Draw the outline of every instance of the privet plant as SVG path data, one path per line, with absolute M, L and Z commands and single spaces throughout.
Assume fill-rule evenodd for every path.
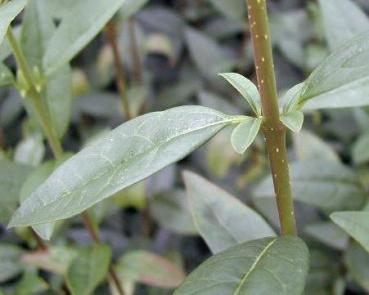
M 8 228 L 0 239 L 0 294 L 176 294 L 286 294 L 344 294 L 346 290 L 369 293 L 369 217 L 365 187 L 368 183 L 369 139 L 367 129 L 369 118 L 366 107 L 369 103 L 369 18 L 353 0 L 322 0 L 309 2 L 308 11 L 285 15 L 277 11 L 268 16 L 269 0 L 211 1 L 183 8 L 191 29 L 180 16 L 145 1 L 117 0 L 0 0 L 0 85 L 4 87 L 1 117 L 1 137 L 7 137 L 6 129 L 20 117 L 23 107 L 22 139 L 13 150 L 1 141 L 0 180 L 0 222 Z M 245 172 L 229 190 L 244 192 L 246 184 L 252 186 L 253 202 L 248 205 L 189 169 L 181 170 L 186 191 L 176 188 L 175 173 L 160 175 L 166 191 L 149 198 L 148 181 L 186 157 L 213 138 L 208 153 L 210 171 L 224 179 L 233 164 L 251 160 Z M 152 103 L 145 85 L 156 80 L 144 71 L 142 40 L 145 36 L 135 20 L 142 12 L 142 21 L 159 29 L 146 41 L 146 51 L 167 58 L 170 64 L 176 64 L 184 41 L 195 67 L 186 66 L 184 83 L 157 93 L 156 101 L 165 96 L 166 102 Z M 169 243 L 168 232 L 186 236 L 200 235 L 214 255 L 189 267 L 190 272 L 186 277 L 181 254 L 187 250 L 164 252 L 158 245 Z M 346 146 L 350 144 L 352 131 L 343 131 L 353 118 L 361 131 L 349 152 L 341 150 L 345 165 L 335 150 L 317 136 L 302 129 L 305 115 L 307 125 L 323 134 L 328 128 L 325 121 L 340 122 L 339 131 L 329 131 Z M 297 68 L 301 68 L 308 77 L 286 91 L 278 92 L 273 57 L 273 47 Z M 187 104 L 178 107 L 200 89 L 196 69 L 210 86 L 225 80 L 229 91 L 243 98 L 231 105 L 215 95 L 200 90 L 205 106 Z M 117 227 L 138 222 L 130 214 L 120 217 L 121 208 L 133 207 L 140 212 L 139 238 L 128 243 L 120 240 L 124 230 L 111 230 L 110 235 L 99 227 Z M 225 39 L 239 29 L 243 34 L 241 59 L 228 58 L 213 38 Z M 124 123 L 111 130 L 97 131 L 89 127 L 97 116 L 116 120 L 116 113 L 124 118 Z M 194 28 L 201 18 L 212 12 L 223 14 L 217 26 L 207 28 L 208 36 Z M 78 151 L 71 145 L 70 120 L 84 139 L 84 146 Z M 98 90 L 110 87 L 119 92 L 119 102 Z M 291 137 L 297 156 L 292 156 L 286 149 Z M 256 73 L 256 85 L 241 73 Z M 97 54 L 94 50 L 102 39 L 107 42 Z M 239 20 L 246 22 L 246 9 L 249 24 L 246 30 Z M 271 172 L 264 176 L 262 170 L 268 166 Z M 228 151 L 230 145 L 239 156 Z

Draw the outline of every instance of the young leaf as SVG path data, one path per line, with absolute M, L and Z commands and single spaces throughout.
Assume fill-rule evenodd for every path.
M 149 113 L 129 121 L 110 132 L 69 159 L 54 171 L 50 177 L 24 202 L 14 215 L 9 226 L 22 226 L 46 223 L 70 217 L 79 213 L 119 191 L 153 174 L 168 165 L 181 159 L 207 141 L 225 126 L 240 121 L 240 117 L 232 117 L 208 108 L 197 106 L 183 106 L 160 112 Z
M 261 108 L 260 95 L 258 90 L 256 86 L 249 80 L 243 76 L 237 73 L 220 73 L 222 74 L 218 74 L 221 76 L 229 82 L 246 100 L 256 115 L 259 116 L 261 115 Z
M 82 50 L 98 33 L 123 4 L 127 0 L 108 0 L 104 1 L 96 0 L 85 0 L 83 1 L 74 1 L 68 11 L 63 17 L 59 26 L 48 44 L 44 58 L 43 63 L 47 75 L 51 74 L 61 67 L 66 64 Z
M 66 282 L 69 289 L 73 295 L 88 295 L 92 294 L 94 290 L 105 278 L 109 267 L 111 256 L 111 251 L 109 247 L 105 245 L 94 245 L 82 249 L 78 251 L 78 255 L 76 257 L 71 263 L 66 274 Z
M 117 264 L 116 269 L 120 277 L 125 281 L 137 282 L 152 286 L 163 288 L 176 288 L 181 284 L 185 277 L 183 270 L 167 259 L 149 252 L 137 250 L 138 251 L 132 251 L 127 253 L 120 258 Z
M 352 153 L 353 159 L 355 164 L 363 164 L 369 161 L 369 148 L 368 150 L 369 142 L 369 132 L 365 132 L 367 133 L 362 134 L 354 144 L 353 146 Z
M 217 253 L 237 244 L 243 242 L 266 237 L 274 236 L 275 233 L 265 220 L 256 212 L 242 203 L 237 199 L 223 190 L 199 176 L 188 171 L 183 174 L 189 198 L 192 212 L 195 223 L 202 237 L 203 237 L 213 253 Z
M 305 82 L 299 97 L 298 103 L 301 105 L 305 104 L 304 109 L 338 108 L 349 107 L 369 105 L 369 67 L 367 64 L 369 53 L 369 33 L 365 33 L 352 39 L 330 55 L 309 77 Z
M 318 159 L 312 160 L 308 160 L 294 163 L 290 166 L 291 178 L 291 183 L 293 194 L 296 200 L 315 206 L 325 211 L 329 211 L 359 209 L 363 206 L 366 199 L 366 193 L 356 174 L 350 169 L 339 163 L 322 159 Z M 257 188 L 255 192 L 257 197 L 274 197 L 272 177 L 267 177 Z
M 246 151 L 249 146 L 253 143 L 258 133 L 263 120 L 262 118 L 246 117 L 244 121 L 237 126 L 233 131 L 231 137 L 231 142 L 233 147 L 237 153 L 242 154 Z
M 27 0 L 13 0 L 13 1 L 5 3 L 0 5 L 0 45 L 3 41 L 9 26 L 12 21 L 23 9 L 27 3 Z
M 308 250 L 304 242 L 300 238 L 289 236 L 277 238 L 267 238 L 251 241 L 237 245 L 208 259 L 189 275 L 183 284 L 175 291 L 174 295 L 185 295 L 189 294 L 214 295 L 232 294 L 236 295 L 247 294 L 299 295 L 303 293 L 306 278 L 309 265 L 309 255 Z
M 330 215 L 331 219 L 339 226 L 344 230 L 353 238 L 358 242 L 369 252 L 369 234 L 368 236 L 369 228 L 369 212 L 363 212 L 348 211 L 344 212 L 336 212 Z
M 369 19 L 361 9 L 351 0 L 318 0 L 321 7 L 326 35 L 330 49 L 334 50 L 338 49 L 340 45 L 359 34 L 369 30 Z
M 287 127 L 294 132 L 298 133 L 301 129 L 303 124 L 304 118 L 304 116 L 302 112 L 298 111 L 294 111 L 286 114 L 282 114 L 280 118 L 281 122 Z

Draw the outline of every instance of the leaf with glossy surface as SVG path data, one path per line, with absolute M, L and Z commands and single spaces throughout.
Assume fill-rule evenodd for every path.
M 233 131 L 231 137 L 231 143 L 236 152 L 242 155 L 247 149 L 254 141 L 258 133 L 263 120 L 262 118 L 258 118 L 246 117 L 244 121 L 237 126 Z
M 369 30 L 369 19 L 361 9 L 351 0 L 318 0 L 321 8 L 326 36 L 330 49 L 334 50 L 338 49 L 340 45 L 359 34 Z
M 104 1 L 96 0 L 80 0 L 74 2 L 65 15 L 64 13 L 61 23 L 54 34 L 49 43 L 44 57 L 43 64 L 47 74 L 49 75 L 70 61 L 76 55 L 101 31 L 104 26 L 123 4 L 126 0 L 108 0 Z
M 94 290 L 105 278 L 109 267 L 111 256 L 111 251 L 108 245 L 94 245 L 79 250 L 77 255 L 70 265 L 66 274 L 66 282 L 69 289 L 73 295 L 88 295 L 92 294 Z
M 356 174 L 350 169 L 342 164 L 331 161 L 327 161 L 323 159 L 317 159 L 313 160 L 309 160 L 296 162 L 290 165 L 291 185 L 294 198 L 299 201 L 315 206 L 325 211 L 332 212 L 332 211 L 358 209 L 362 207 L 366 199 L 366 193 Z M 256 189 L 255 194 L 258 197 L 274 197 L 274 191 L 271 177 L 267 177 Z
M 176 288 L 181 284 L 185 277 L 183 270 L 168 259 L 146 251 L 136 250 L 138 251 L 132 251 L 127 253 L 120 258 L 116 266 L 116 270 L 121 278 L 126 281 L 137 282 L 152 286 L 164 288 Z
M 369 212 L 362 212 L 349 211 L 345 212 L 336 212 L 330 215 L 331 219 L 339 226 L 344 230 L 353 238 L 358 242 L 369 252 L 369 234 L 368 236 L 369 228 Z
M 235 295 L 248 294 L 298 295 L 302 294 L 304 289 L 307 273 L 309 266 L 309 255 L 307 247 L 303 241 L 299 238 L 290 236 L 291 237 L 267 238 L 251 241 L 237 245 L 208 259 L 189 275 L 183 284 L 176 291 L 173 295 L 185 295 L 189 294 L 198 295 L 218 295 L 231 294 Z
M 250 80 L 243 76 L 237 73 L 222 73 L 218 75 L 222 76 L 225 79 L 243 96 L 250 106 L 256 115 L 259 116 L 261 115 L 261 105 L 260 96 L 259 92 L 257 88 Z
M 301 129 L 303 124 L 304 119 L 304 115 L 302 112 L 298 111 L 294 111 L 286 114 L 282 114 L 280 118 L 281 122 L 287 127 L 294 132 L 298 133 Z
M 242 203 L 237 199 L 223 190 L 199 176 L 193 173 L 186 171 L 184 174 L 184 179 L 189 197 L 191 208 L 195 223 L 200 233 L 213 253 L 217 253 L 237 244 L 243 242 L 265 237 L 274 236 L 275 233 L 265 220 L 256 212 Z
M 98 202 L 131 185 L 153 174 L 166 166 L 183 158 L 208 140 L 228 124 L 237 123 L 242 119 L 225 115 L 217 111 L 208 108 L 197 106 L 183 106 L 160 112 L 148 113 L 125 123 L 85 148 L 60 166 L 52 174 L 20 207 L 14 215 L 9 226 L 23 226 L 46 223 L 70 217 L 87 209 Z
M 299 104 L 304 105 L 304 109 L 339 108 L 369 105 L 369 67 L 367 63 L 369 52 L 369 33 L 365 33 L 352 39 L 330 55 L 323 62 L 309 77 L 305 82 L 299 97 Z
M 23 9 L 26 5 L 27 4 L 27 0 L 13 0 L 13 1 L 3 4 L 0 5 L 0 44 L 2 43 L 7 31 L 9 26 L 12 21 Z

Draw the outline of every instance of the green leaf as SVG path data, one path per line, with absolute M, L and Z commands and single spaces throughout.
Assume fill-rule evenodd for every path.
M 362 207 L 366 199 L 366 193 L 356 174 L 350 169 L 339 163 L 322 159 L 309 160 L 296 162 L 290 165 L 291 183 L 294 199 L 315 206 L 325 211 L 331 212 L 338 210 L 354 210 Z M 258 197 L 274 197 L 274 192 L 272 179 L 269 175 L 257 188 L 254 194 Z
M 18 164 L 5 160 L 0 160 L 0 223 L 4 224 L 8 222 L 10 218 L 18 206 L 20 189 L 22 185 L 32 170 L 32 168 L 26 165 Z
M 104 26 L 123 4 L 126 0 L 111 0 L 107 1 L 93 0 L 86 0 L 82 1 L 74 1 L 68 11 L 63 17 L 55 33 L 48 44 L 44 58 L 43 63 L 47 75 L 51 74 L 61 67 L 69 62 L 74 57 L 101 31 Z
M 0 45 L 3 41 L 9 26 L 12 21 L 23 9 L 26 5 L 27 4 L 27 0 L 13 0 L 13 1 L 3 4 L 0 5 Z
M 331 50 L 336 50 L 345 42 L 359 34 L 369 30 L 369 19 L 361 9 L 351 0 L 319 0 L 320 7 L 322 12 L 325 31 L 329 46 Z
M 233 131 L 231 137 L 231 142 L 233 147 L 237 153 L 242 154 L 246 151 L 249 146 L 253 143 L 258 133 L 262 123 L 263 119 L 261 118 L 246 117 L 244 121 L 239 124 Z
M 261 108 L 260 95 L 258 90 L 256 86 L 248 79 L 241 75 L 237 73 L 220 73 L 222 74 L 218 74 L 221 76 L 229 82 L 246 100 L 256 115 L 259 116 L 261 115 Z
M 299 110 L 299 108 L 298 103 L 300 98 L 300 94 L 304 86 L 304 83 L 299 83 L 291 88 L 284 94 L 280 100 L 280 105 L 282 106 L 283 112 L 284 113 L 288 113 L 290 112 Z
M 232 20 L 240 21 L 244 21 L 244 20 L 246 13 L 246 6 L 243 0 L 209 0 L 220 13 L 224 14 L 224 15 Z
M 22 253 L 22 250 L 16 246 L 8 244 L 2 243 L 0 246 L 0 262 L 1 266 L 0 271 L 0 283 L 4 282 L 14 277 L 19 274 L 22 270 L 22 266 L 19 260 Z
M 358 242 L 369 252 L 369 234 L 368 236 L 369 228 L 369 212 L 363 212 L 348 211 L 344 212 L 336 212 L 330 215 L 331 219 L 339 226 L 344 230 L 353 238 Z
M 294 145 L 294 149 L 296 153 L 298 159 L 303 161 L 306 160 L 313 160 L 320 159 L 333 161 L 339 163 L 340 161 L 338 156 L 333 149 L 333 148 L 320 138 L 314 134 L 306 130 L 304 130 L 299 133 L 294 134 L 293 139 Z
M 298 295 L 303 293 L 306 278 L 309 265 L 309 255 L 308 250 L 304 242 L 300 238 L 290 236 L 289 237 L 271 238 L 267 238 L 251 241 L 237 245 L 208 259 L 189 275 L 183 284 L 176 291 L 173 295 L 186 295 L 190 294 L 197 295 L 218 295 L 231 294 L 235 295 L 248 294 Z
M 195 223 L 200 233 L 213 253 L 217 253 L 237 244 L 243 242 L 276 235 L 265 220 L 256 212 L 242 203 L 237 199 L 223 190 L 199 176 L 193 173 L 186 171 L 183 175 L 189 197 L 192 212 Z
M 39 294 L 48 289 L 48 285 L 39 275 L 38 277 L 37 271 L 29 271 L 25 272 L 22 278 L 15 288 L 14 295 L 22 295 Z
M 188 48 L 189 48 L 190 54 L 196 66 L 203 76 L 209 79 L 214 79 L 219 72 L 223 72 L 231 69 L 235 65 L 235 61 L 227 57 L 225 53 L 219 45 L 212 39 L 203 33 L 193 29 L 189 28 L 185 30 L 185 36 Z
M 22 48 L 27 60 L 31 67 L 38 70 L 42 69 L 42 61 L 48 45 L 56 30 L 50 12 L 47 8 L 46 0 L 31 0 L 27 6 L 23 23 L 21 35 L 21 42 Z M 66 63 L 46 79 L 46 84 L 42 77 L 37 81 L 39 87 L 43 89 L 42 94 L 45 103 L 48 107 L 51 117 L 53 125 L 60 137 L 63 135 L 69 123 L 72 98 L 72 87 L 71 70 L 69 65 Z M 43 71 L 38 75 L 42 76 Z
M 369 33 L 366 33 L 352 39 L 330 55 L 323 62 L 309 77 L 305 82 L 299 97 L 299 102 L 300 106 L 304 104 L 304 109 L 339 108 L 369 105 L 369 67 L 367 63 L 369 52 Z
M 120 8 L 120 13 L 122 16 L 123 20 L 127 20 L 132 16 L 138 12 L 149 0 L 125 0 L 123 3 L 121 10 Z
M 8 67 L 6 67 L 1 61 L 0 63 L 0 87 L 7 86 L 13 84 L 14 84 L 15 79 L 14 76 Z
M 321 223 L 316 223 L 306 226 L 304 230 L 307 234 L 326 245 L 333 248 L 340 250 L 345 250 L 348 244 L 349 240 L 347 234 L 343 231 L 337 226 L 331 222 L 319 222 Z
M 345 254 L 345 263 L 349 273 L 356 282 L 368 292 L 369 292 L 369 254 L 361 246 L 356 243 L 351 243 Z
M 111 257 L 111 251 L 108 245 L 94 245 L 82 249 L 78 251 L 78 254 L 71 263 L 66 274 L 66 282 L 69 289 L 73 295 L 87 295 L 92 294 L 94 290 L 104 279 L 108 271 Z
M 153 218 L 159 223 L 161 227 L 165 228 L 173 232 L 178 233 L 184 235 L 197 235 L 197 231 L 192 219 L 189 206 L 186 197 L 186 193 L 181 190 L 175 190 L 171 191 L 165 192 L 155 196 L 151 201 L 150 207 Z
M 365 132 L 367 133 L 362 134 L 354 143 L 352 150 L 352 154 L 353 158 L 355 164 L 363 164 L 369 161 L 369 148 L 368 150 L 369 142 L 369 132 Z
M 301 129 L 304 121 L 304 115 L 302 112 L 298 111 L 294 111 L 286 114 L 282 114 L 280 118 L 281 122 L 287 127 L 294 132 L 298 133 Z
M 207 141 L 225 126 L 233 123 L 237 123 L 242 119 L 238 116 L 232 117 L 208 108 L 197 106 L 183 106 L 160 112 L 149 113 L 127 122 L 88 146 L 61 165 L 21 206 L 14 215 L 9 226 L 25 226 L 46 223 L 70 217 L 79 213 L 119 191 L 153 174 L 168 165 L 181 159 Z
M 45 153 L 45 147 L 43 143 L 43 136 L 39 133 L 35 133 L 25 138 L 19 142 L 15 150 L 14 161 L 18 163 L 32 166 L 36 166 L 41 163 Z
M 146 251 L 137 250 L 129 252 L 122 256 L 118 261 L 116 268 L 119 276 L 125 281 L 137 282 L 151 286 L 154 286 L 162 288 L 176 288 L 181 284 L 185 277 L 183 270 L 168 259 Z

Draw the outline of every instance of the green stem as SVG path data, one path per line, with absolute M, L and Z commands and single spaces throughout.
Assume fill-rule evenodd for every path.
M 63 148 L 52 124 L 50 124 L 51 120 L 50 114 L 48 109 L 45 105 L 40 93 L 37 89 L 32 72 L 20 47 L 10 27 L 8 28 L 7 35 L 8 40 L 13 52 L 19 68 L 23 74 L 28 87 L 27 92 L 27 96 L 30 100 L 38 116 L 45 135 L 46 136 L 54 155 L 55 159 L 60 159 L 63 154 Z M 82 215 L 87 230 L 95 242 L 100 243 L 98 231 L 92 227 L 92 220 L 86 211 Z M 110 265 L 109 273 L 115 284 L 120 295 L 125 295 L 113 267 Z M 42 241 L 32 229 L 33 234 L 37 237 L 37 242 Z M 44 243 L 40 245 L 44 247 Z
M 248 8 L 249 22 L 253 42 L 256 72 L 261 99 L 264 121 L 262 127 L 266 142 L 273 179 L 273 181 L 277 204 L 282 235 L 297 235 L 292 195 L 290 183 L 286 145 L 286 129 L 280 121 L 277 90 L 274 69 L 273 59 L 268 20 L 267 9 L 265 0 L 246 0 Z
M 20 47 L 10 27 L 7 32 L 7 36 L 8 40 L 13 52 L 18 65 L 22 73 L 29 88 L 26 94 L 30 99 L 35 110 L 39 118 L 39 121 L 49 143 L 54 155 L 58 160 L 62 156 L 63 150 L 55 129 L 51 123 L 50 125 L 51 119 L 50 112 L 43 102 L 42 98 L 34 80 L 32 72 Z

